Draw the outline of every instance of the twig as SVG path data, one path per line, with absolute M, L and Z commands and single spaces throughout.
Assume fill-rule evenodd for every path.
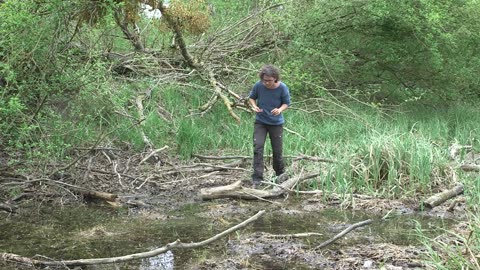
M 204 178 L 209 177 L 214 174 L 216 174 L 220 171 L 212 171 L 214 172 L 210 172 L 201 176 L 197 177 L 198 178 Z
M 141 185 L 140 185 L 135 189 L 139 189 L 152 178 L 154 177 L 152 176 L 148 176 Z
M 313 161 L 323 162 L 330 163 L 335 163 L 335 160 L 324 158 L 309 156 L 304 155 L 300 155 L 300 156 L 293 159 L 293 161 L 304 160 L 302 159 Z
M 88 179 L 88 177 L 90 173 L 92 163 L 94 156 L 90 157 L 88 161 L 87 168 L 84 174 L 82 183 L 85 183 Z
M 1 210 L 11 213 L 15 213 L 16 211 L 17 206 L 16 208 L 16 206 L 2 203 L 0 203 L 0 210 Z
M 123 188 L 124 186 L 121 180 L 122 176 L 120 174 L 117 170 L 118 164 L 116 161 L 113 161 L 113 168 L 114 172 L 117 176 L 118 177 L 118 181 L 121 187 Z
M 116 173 L 102 170 L 96 169 L 90 169 L 91 172 L 100 173 L 102 174 L 117 175 Z M 132 179 L 136 179 L 137 177 L 130 175 L 122 173 L 118 173 L 122 176 L 125 177 Z M 86 170 L 87 168 L 79 166 L 78 169 L 82 170 Z
M 331 244 L 351 231 L 359 227 L 361 227 L 372 223 L 373 221 L 370 219 L 363 221 L 352 225 L 347 228 L 332 238 L 326 241 L 314 248 L 315 249 L 321 249 Z
M 49 176 L 50 179 L 53 175 L 54 175 L 69 168 L 75 164 L 84 157 L 88 155 L 90 151 L 85 151 L 85 153 L 81 155 L 71 162 L 65 166 L 58 169 L 52 172 Z M 121 127 L 118 127 L 100 136 L 90 149 L 92 150 L 96 149 L 99 143 L 108 136 L 118 130 Z M 139 124 L 144 121 L 144 119 L 140 119 L 142 120 L 136 122 L 131 125 L 132 126 Z
M 458 158 L 458 156 L 463 149 L 467 149 L 468 150 L 472 149 L 472 146 L 470 145 L 460 145 L 456 140 L 449 148 L 449 158 L 452 160 L 457 160 Z
M 477 268 L 478 269 L 480 269 L 480 266 L 478 262 L 479 255 L 474 256 L 476 255 L 472 252 L 472 251 L 469 244 L 468 245 L 467 243 L 466 248 L 468 252 L 471 257 L 471 261 L 473 261 L 473 262 Z M 473 232 L 472 230 L 469 236 L 467 241 L 469 241 L 471 236 Z
M 273 204 L 281 205 L 282 204 L 274 201 L 268 200 L 256 195 L 246 191 L 241 191 L 241 193 L 243 193 L 247 195 L 251 196 L 258 199 L 259 200 L 267 202 Z
M 285 127 L 284 126 L 284 130 L 288 132 L 298 136 L 303 139 L 307 139 L 305 137 L 296 132 Z
M 97 151 L 107 150 L 110 151 L 121 151 L 123 150 L 116 148 L 104 147 L 90 148 L 78 147 L 74 147 L 72 148 L 76 150 L 80 150 Z
M 252 157 L 248 156 L 209 156 L 193 154 L 192 156 L 195 157 L 202 159 L 222 160 L 235 159 L 248 159 Z
M 292 161 L 303 160 L 303 159 L 308 160 L 322 162 L 331 163 L 335 163 L 336 161 L 332 159 L 317 157 L 300 154 L 299 156 L 295 156 L 287 155 L 282 157 L 285 158 L 290 158 L 294 160 Z M 210 156 L 194 154 L 191 156 L 201 159 L 221 160 L 236 159 L 252 159 L 252 157 L 250 156 Z M 267 155 L 264 157 L 272 157 L 272 155 Z
M 459 167 L 464 171 L 468 172 L 472 172 L 472 171 L 476 172 L 480 171 L 480 165 L 472 164 L 464 164 Z
M 140 162 L 138 165 L 140 165 L 146 161 L 151 157 L 154 155 L 158 154 L 157 153 L 169 148 L 169 146 L 165 145 L 164 147 L 157 149 L 153 151 L 148 155 L 141 161 Z
M 137 107 L 137 111 L 139 115 L 139 120 L 140 118 L 142 125 L 141 123 L 140 128 L 139 130 L 143 139 L 143 141 L 145 145 L 148 149 L 153 149 L 153 144 L 149 138 L 148 138 L 143 129 L 143 124 L 145 119 L 146 119 L 143 112 L 144 108 L 143 105 L 143 101 L 145 98 L 146 97 L 145 94 L 141 94 L 136 98 L 135 102 Z
M 274 234 L 269 234 L 265 235 L 265 237 L 272 238 L 301 238 L 315 236 L 323 236 L 323 234 L 310 232 L 311 233 L 306 233 L 288 234 L 284 234 L 280 235 Z

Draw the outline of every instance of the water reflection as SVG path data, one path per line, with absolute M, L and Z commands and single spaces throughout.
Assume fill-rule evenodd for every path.
M 206 239 L 228 227 L 226 224 L 205 228 L 205 224 L 220 224 L 219 219 L 210 217 L 211 209 L 209 203 L 199 206 L 195 205 L 175 214 L 176 218 L 161 220 L 146 218 L 141 215 L 135 216 L 127 215 L 123 212 L 112 212 L 111 209 L 88 207 L 73 207 L 58 209 L 44 207 L 27 215 L 13 215 L 6 218 L 0 217 L 0 252 L 16 253 L 28 257 L 33 257 L 37 254 L 53 258 L 68 259 L 113 257 L 153 250 L 160 245 L 180 239 L 191 242 L 196 242 Z M 273 234 L 289 234 L 311 232 L 316 232 L 325 235 L 305 242 L 310 246 L 314 246 L 332 237 L 352 224 L 367 219 L 381 220 L 370 213 L 359 211 L 355 212 L 332 209 L 301 211 L 287 209 L 280 211 L 272 211 L 244 229 L 240 234 L 263 232 Z M 418 221 L 424 234 L 432 238 L 444 231 L 442 228 L 448 228 L 453 224 L 453 220 L 424 217 L 420 215 L 391 215 L 389 219 L 381 222 L 376 222 L 349 235 L 348 239 L 342 239 L 342 244 L 351 245 L 368 241 L 374 243 L 391 243 L 397 245 L 418 245 L 418 237 L 415 233 Z M 117 270 L 121 269 L 164 270 L 184 269 L 190 264 L 210 258 L 214 259 L 221 257 L 227 252 L 236 253 L 252 247 L 248 246 L 226 249 L 223 244 L 228 240 L 223 239 L 196 252 L 189 250 L 180 250 L 170 251 L 150 258 L 109 265 L 89 266 L 81 269 L 90 270 Z M 225 218 L 233 224 L 238 223 L 248 217 L 240 215 L 234 219 Z M 269 265 L 267 269 L 299 269 L 297 264 L 292 268 Z M 5 269 L 1 263 L 0 269 Z
M 173 270 L 174 268 L 174 254 L 170 250 L 166 252 L 153 257 L 143 259 L 139 268 L 141 270 Z

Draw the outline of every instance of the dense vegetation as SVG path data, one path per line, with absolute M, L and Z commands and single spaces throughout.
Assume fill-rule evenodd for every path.
M 162 1 L 104 0 L 100 1 L 28 0 L 0 0 L 0 130 L 1 166 L 28 169 L 33 164 L 37 170 L 48 170 L 41 165 L 69 161 L 71 147 L 114 146 L 139 152 L 148 147 L 173 146 L 172 154 L 187 159 L 193 154 L 218 152 L 250 154 L 252 114 L 242 101 L 256 79 L 256 72 L 263 63 L 274 63 L 283 69 L 283 80 L 289 85 L 294 103 L 286 115 L 288 132 L 285 148 L 286 155 L 311 155 L 334 159 L 335 165 L 321 167 L 322 179 L 316 187 L 343 193 L 362 192 L 397 198 L 435 191 L 454 182 L 448 158 L 448 147 L 454 142 L 478 149 L 480 128 L 478 120 L 480 57 L 477 52 L 480 38 L 480 6 L 475 0 L 453 1 L 343 1 L 260 1 L 170 1 L 167 8 Z M 480 199 L 480 179 L 474 174 L 460 174 L 461 181 L 469 186 L 467 195 L 472 213 L 476 213 Z M 449 264 L 479 266 L 455 253 L 455 258 L 441 266 L 440 259 L 432 255 L 439 268 L 454 269 Z M 163 11 L 162 19 L 146 18 L 139 2 L 144 2 Z M 473 250 L 480 250 L 477 214 L 473 214 L 471 226 L 476 227 L 474 238 L 468 240 Z M 141 96 L 143 111 L 138 110 L 137 101 Z

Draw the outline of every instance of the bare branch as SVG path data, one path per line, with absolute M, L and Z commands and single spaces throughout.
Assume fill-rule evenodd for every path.
M 138 165 L 140 165 L 149 159 L 153 156 L 157 154 L 157 153 L 167 149 L 170 147 L 166 145 L 164 147 L 157 149 L 156 149 L 149 154 L 142 160 L 140 162 Z
M 351 231 L 355 229 L 372 223 L 373 221 L 370 219 L 363 221 L 352 225 L 338 234 L 336 235 L 332 238 L 315 247 L 315 249 L 321 249 L 331 244 L 339 239 Z

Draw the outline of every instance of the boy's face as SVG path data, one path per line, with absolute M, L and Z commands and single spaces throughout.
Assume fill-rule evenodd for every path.
M 264 85 L 266 87 L 270 89 L 275 88 L 275 80 L 277 80 L 273 77 L 268 76 L 264 75 L 262 81 L 262 82 Z

